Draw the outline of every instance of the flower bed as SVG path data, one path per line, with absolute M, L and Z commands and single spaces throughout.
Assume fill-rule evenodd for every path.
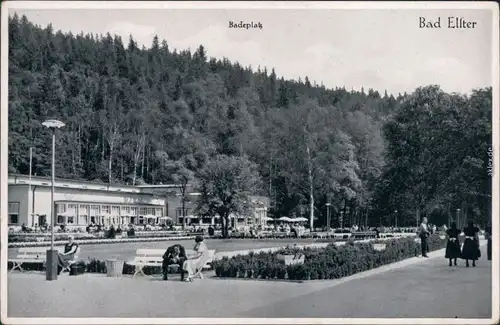
M 343 277 L 420 255 L 420 243 L 416 242 L 414 238 L 400 238 L 383 241 L 379 240 L 368 243 L 357 243 L 350 241 L 341 246 L 329 245 L 325 248 L 304 248 L 304 249 L 289 247 L 273 252 L 263 252 L 256 254 L 240 255 L 229 258 L 225 257 L 219 260 L 214 261 L 213 266 L 217 277 L 225 278 L 229 277 L 234 278 L 275 279 L 302 280 L 333 279 Z M 286 265 L 279 260 L 276 255 L 295 255 L 304 254 L 304 264 Z M 431 236 L 429 240 L 429 247 L 431 251 L 440 249 L 445 247 L 446 241 L 437 236 Z M 374 249 L 373 243 L 382 243 L 386 244 L 385 250 L 379 251 Z
M 203 233 L 191 233 L 172 231 L 137 231 L 133 236 L 127 235 L 127 231 L 124 231 L 115 235 L 118 236 L 133 238 L 150 238 L 183 237 L 188 236 L 203 235 Z M 44 238 L 44 242 L 50 242 L 51 233 L 22 233 L 17 234 L 8 234 L 8 243 L 26 243 L 33 242 L 31 243 L 39 242 L 39 238 Z M 55 233 L 54 236 L 55 241 L 68 241 L 69 236 L 73 236 L 76 240 L 93 239 L 105 239 L 105 235 L 104 231 L 99 233 Z M 8 246 L 12 248 L 17 246 Z
M 119 243 L 138 242 L 161 241 L 181 240 L 185 240 L 194 239 L 194 236 L 173 236 L 171 237 L 161 237 L 133 238 L 126 238 L 104 239 L 74 240 L 78 244 L 100 244 Z M 45 242 L 25 242 L 9 243 L 8 248 L 22 247 L 39 247 L 48 246 L 50 242 L 43 241 Z
M 395 239 L 357 242 L 351 239 L 343 245 L 336 242 L 330 244 L 325 247 L 319 247 L 325 244 L 315 244 L 316 247 L 288 247 L 276 249 L 267 249 L 258 253 L 251 252 L 230 257 L 215 258 L 211 267 L 216 271 L 216 276 L 222 278 L 226 277 L 239 278 L 297 280 L 334 279 L 350 275 L 419 255 L 420 251 L 420 243 L 416 242 L 414 238 L 399 238 Z M 82 261 L 77 262 L 89 273 L 106 273 L 105 261 L 90 259 L 86 262 Z M 277 256 L 304 254 L 304 264 L 298 264 L 285 266 Z M 429 240 L 429 247 L 431 251 L 442 249 L 446 244 L 446 240 L 441 239 L 439 235 L 432 235 Z M 23 270 L 43 271 L 44 267 L 42 263 L 23 263 Z M 162 270 L 161 266 L 147 266 L 142 269 L 146 275 L 161 274 Z M 135 266 L 124 263 L 123 274 L 134 274 Z M 387 245 L 385 250 L 377 251 L 373 246 L 378 243 Z M 14 266 L 8 261 L 8 270 Z
M 8 243 L 31 242 L 37 242 L 40 240 L 37 238 L 43 238 L 47 241 L 50 241 L 51 235 L 50 233 L 38 233 L 40 234 L 32 233 L 28 233 L 24 234 L 8 234 Z M 93 234 L 79 233 L 54 233 L 54 241 L 67 241 L 70 235 L 77 239 L 94 239 L 97 237 Z

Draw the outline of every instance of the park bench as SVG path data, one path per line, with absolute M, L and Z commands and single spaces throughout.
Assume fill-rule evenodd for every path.
M 8 261 L 13 263 L 13 267 L 11 270 L 11 272 L 17 269 L 23 272 L 22 265 L 25 263 L 37 263 L 46 264 L 46 251 L 50 248 L 44 247 L 25 247 L 19 249 L 17 254 L 14 259 L 9 259 Z M 68 266 L 63 269 L 63 271 L 69 271 L 71 265 L 77 261 L 80 250 L 79 246 L 74 257 L 73 261 L 70 261 Z M 64 252 L 64 247 L 55 247 L 60 253 Z
M 335 233 L 337 232 L 333 233 L 333 236 L 335 239 L 339 238 L 344 239 L 348 239 L 353 235 L 350 233 Z
M 143 269 L 146 266 L 151 266 L 162 267 L 163 260 L 163 256 L 166 250 L 164 249 L 139 249 L 136 251 L 136 255 L 132 261 L 126 262 L 127 264 L 135 266 L 134 276 L 140 273 L 145 276 Z M 208 253 L 207 261 L 203 267 L 203 269 L 210 269 L 213 258 L 215 254 L 215 250 L 209 250 Z M 194 250 L 186 250 L 186 255 L 194 254 Z M 174 265 L 169 265 L 169 268 L 180 268 L 180 265 L 172 264 Z

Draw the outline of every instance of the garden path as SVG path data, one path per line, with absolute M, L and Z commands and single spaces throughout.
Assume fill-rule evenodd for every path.
M 156 277 L 138 277 L 108 278 L 104 275 L 88 274 L 76 277 L 63 275 L 56 281 L 45 281 L 45 275 L 39 272 L 13 273 L 8 275 L 8 317 L 277 317 L 281 318 L 296 317 L 348 317 L 371 318 L 414 317 L 491 318 L 491 262 L 482 257 L 476 268 L 465 268 L 463 260 L 457 268 L 449 268 L 441 250 L 430 253 L 431 259 L 413 258 L 338 280 L 311 281 L 306 283 L 274 282 L 235 279 L 221 280 L 208 277 L 191 283 L 183 283 L 174 278 L 170 281 L 165 282 Z M 486 256 L 484 242 L 481 253 Z

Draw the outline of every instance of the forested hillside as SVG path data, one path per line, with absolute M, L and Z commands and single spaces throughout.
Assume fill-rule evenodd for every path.
M 29 167 L 29 147 L 34 147 L 33 174 L 50 176 L 51 134 L 41 124 L 45 119 L 56 118 L 67 124 L 57 135 L 57 177 L 132 184 L 173 182 L 172 167 L 188 169 L 194 176 L 216 155 L 243 156 L 257 165 L 261 181 L 260 194 L 270 196 L 274 215 L 309 215 L 311 184 L 316 215 L 323 223 L 327 201 L 332 203 L 334 221 L 341 209 L 352 222 L 364 223 L 366 215 L 371 223 L 390 222 L 393 211 L 398 210 L 400 223 L 414 224 L 416 210 L 428 215 L 434 211 L 437 219 L 460 206 L 479 219 L 488 215 L 491 187 L 487 167 L 491 133 L 491 89 L 478 90 L 470 97 L 445 93 L 436 86 L 420 88 L 413 94 L 394 96 L 372 90 L 353 91 L 342 88 L 328 89 L 309 80 L 284 80 L 273 70 L 257 67 L 244 67 L 225 58 L 208 58 L 202 44 L 194 53 L 169 49 L 168 42 L 155 38 L 150 48 L 139 48 L 133 38 L 125 41 L 114 35 L 74 35 L 35 26 L 24 17 L 13 16 L 9 20 L 9 172 L 27 174 Z

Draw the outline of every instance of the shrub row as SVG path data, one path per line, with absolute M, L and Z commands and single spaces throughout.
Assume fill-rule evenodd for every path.
M 324 248 L 299 248 L 290 246 L 271 252 L 250 253 L 246 255 L 238 255 L 230 258 L 226 257 L 213 261 L 212 266 L 215 270 L 217 277 L 228 277 L 237 278 L 305 280 L 326 279 L 334 279 L 350 275 L 419 255 L 421 244 L 416 242 L 414 238 L 401 238 L 370 243 L 357 243 L 353 240 L 348 241 L 344 246 L 338 246 L 333 243 Z M 105 261 L 90 258 L 87 262 L 81 260 L 76 264 L 87 273 L 107 273 Z M 286 266 L 276 256 L 280 254 L 285 255 L 295 255 L 300 254 L 304 255 L 304 264 Z M 445 247 L 447 241 L 434 234 L 429 241 L 429 247 L 431 251 L 440 249 Z M 23 263 L 23 270 L 43 271 L 45 266 L 40 263 Z M 151 267 L 147 266 L 142 269 L 146 275 L 161 274 L 161 267 Z M 134 274 L 135 267 L 124 263 L 123 274 Z M 385 251 L 376 251 L 373 247 L 373 243 L 383 243 L 387 245 Z M 13 267 L 12 263 L 8 262 L 8 270 Z
M 213 266 L 217 277 L 268 279 L 308 280 L 340 278 L 419 255 L 421 248 L 420 243 L 413 238 L 401 238 L 382 241 L 375 241 L 371 243 L 357 243 L 350 241 L 343 246 L 329 245 L 325 248 L 297 248 L 289 247 L 273 252 L 263 252 L 256 254 L 241 255 L 214 261 Z M 280 254 L 285 255 L 291 255 L 304 254 L 304 264 L 286 265 L 276 257 Z M 447 241 L 434 234 L 429 240 L 429 250 L 437 250 L 445 247 Z M 386 243 L 386 250 L 378 251 L 373 248 L 373 243 Z

